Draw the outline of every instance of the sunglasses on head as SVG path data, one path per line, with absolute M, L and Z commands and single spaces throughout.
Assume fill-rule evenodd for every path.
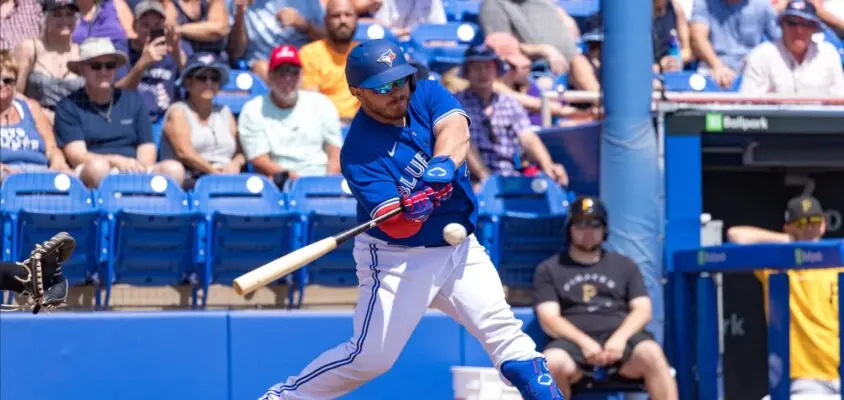
M 391 93 L 394 87 L 402 88 L 406 85 L 410 78 L 408 77 L 404 77 L 399 79 L 385 84 L 371 89 L 374 93 L 382 95 Z
M 800 26 L 812 28 L 816 28 L 819 26 L 815 22 L 802 19 L 802 18 L 791 17 L 784 20 L 784 21 L 787 26 L 793 27 Z
M 14 77 L 2 77 L 0 80 L 1 83 L 5 85 L 9 85 L 10 86 L 15 84 L 16 82 L 16 78 Z
M 99 71 L 105 68 L 107 70 L 113 70 L 117 67 L 117 63 L 113 61 L 108 61 L 110 62 L 93 62 L 89 63 L 89 67 L 93 70 L 95 71 Z
M 800 228 L 812 225 L 812 226 L 816 226 L 821 224 L 825 221 L 825 217 L 821 215 L 816 215 L 812 216 L 804 217 L 791 222 L 791 224 Z
M 603 227 L 603 223 L 601 220 L 592 218 L 583 218 L 585 219 L 580 219 L 572 221 L 572 225 L 579 228 L 596 228 Z
M 209 73 L 205 74 L 200 74 L 192 75 L 190 79 L 202 82 L 209 82 L 218 83 L 221 81 L 221 77 L 219 74 L 215 73 Z

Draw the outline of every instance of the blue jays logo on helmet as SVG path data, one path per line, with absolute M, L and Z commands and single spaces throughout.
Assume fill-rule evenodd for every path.
M 348 86 L 365 89 L 372 89 L 411 75 L 416 74 L 416 68 L 408 63 L 401 48 L 395 43 L 386 39 L 374 39 L 361 42 L 348 54 L 345 72 Z
M 396 54 L 391 50 L 393 49 L 389 49 L 384 52 L 378 57 L 377 62 L 386 64 L 390 67 L 394 66 L 393 65 L 393 61 L 397 58 Z

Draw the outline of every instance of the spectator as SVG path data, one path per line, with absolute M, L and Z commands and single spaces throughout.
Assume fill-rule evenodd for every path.
M 35 101 L 16 94 L 15 82 L 18 75 L 17 66 L 15 62 L 7 51 L 3 50 L 0 53 L 0 180 L 10 173 L 48 170 L 48 168 L 61 171 L 69 171 L 70 169 L 61 150 L 57 147 L 52 126 L 43 113 L 40 106 Z
M 226 39 L 230 30 L 228 12 L 226 8 L 225 0 L 171 0 L 177 14 L 176 19 L 177 23 L 174 29 L 179 36 L 186 41 L 190 55 L 194 52 L 210 52 L 214 53 L 228 64 L 228 54 L 226 50 Z
M 327 96 L 337 109 L 344 124 L 348 124 L 357 112 L 359 105 L 358 99 L 350 93 L 345 76 L 346 59 L 353 47 L 353 37 L 357 28 L 357 18 L 351 0 L 329 0 L 326 6 L 326 12 L 324 22 L 326 30 L 326 38 L 308 44 L 302 47 L 300 54 L 303 75 L 301 88 L 315 90 Z
M 179 162 L 167 161 L 156 164 L 156 147 L 153 142 L 151 122 L 142 98 L 135 91 L 113 88 L 117 68 L 128 63 L 127 55 L 116 50 L 109 38 L 88 38 L 80 45 L 80 59 L 69 63 L 70 70 L 85 78 L 85 86 L 64 99 L 57 105 L 55 127 L 58 145 L 62 147 L 70 165 L 89 187 L 97 187 L 104 176 L 113 172 L 134 173 L 154 172 L 168 175 L 180 184 L 183 180 L 184 170 Z
M 660 346 L 646 327 L 652 317 L 652 306 L 640 270 L 632 260 L 620 254 L 602 249 L 602 245 L 608 234 L 606 209 L 600 200 L 592 197 L 581 197 L 571 204 L 566 230 L 569 244 L 565 250 L 543 261 L 536 269 L 534 278 L 535 312 L 542 329 L 551 339 L 544 351 L 549 369 L 566 399 L 571 397 L 571 385 L 601 368 L 611 377 L 617 375 L 633 379 L 643 378 L 651 399 L 678 400 L 678 390 L 665 356 Z
M 20 42 L 26 39 L 38 37 L 41 35 L 42 20 L 42 9 L 40 5 L 33 0 L 0 0 L 0 50 L 12 51 L 17 47 Z
M 365 21 L 374 22 L 391 29 L 395 35 L 401 39 L 408 38 L 412 30 L 417 26 L 424 23 L 443 24 L 448 22 L 442 0 L 417 1 L 387 0 L 356 0 L 357 8 L 365 10 Z
M 134 27 L 137 37 L 129 41 L 129 63 L 132 67 L 127 75 L 114 84 L 118 88 L 135 90 L 141 95 L 153 121 L 157 121 L 178 97 L 175 82 L 185 62 L 186 55 L 181 46 L 178 34 L 174 28 L 165 26 L 166 10 L 157 0 L 143 0 L 136 5 L 134 10 L 135 18 Z
M 128 52 L 128 44 L 127 40 L 132 32 L 133 19 L 132 12 L 125 0 L 74 0 L 80 11 L 80 17 L 73 35 L 73 43 L 80 44 L 88 37 L 105 37 L 110 39 L 118 51 Z
M 653 27 L 654 65 L 654 71 L 670 72 L 682 70 L 685 64 L 692 60 L 692 53 L 690 45 L 689 26 L 683 10 L 678 0 L 653 0 L 654 18 Z M 673 38 L 672 35 L 676 35 L 681 54 L 681 59 L 677 59 L 669 54 Z
M 229 39 L 228 51 L 231 59 L 245 58 L 249 65 L 249 68 L 265 81 L 269 82 L 268 70 L 270 53 L 279 43 L 295 46 L 297 49 L 314 40 L 322 39 L 324 32 L 322 21 L 324 13 L 319 0 L 230 0 L 231 32 Z
M 535 126 L 542 126 L 542 95 L 543 89 L 538 83 L 548 77 L 542 77 L 536 81 L 530 80 L 531 68 L 531 62 L 520 50 L 518 41 L 511 33 L 497 32 L 486 37 L 485 42 L 507 65 L 506 71 L 492 87 L 496 92 L 516 99 L 527 111 L 531 124 Z M 571 117 L 579 113 L 572 107 L 564 106 L 561 102 L 551 99 L 546 99 L 551 116 L 557 118 Z M 546 90 L 552 89 L 553 82 L 549 82 L 544 84 Z
M 198 53 L 193 56 L 179 79 L 179 83 L 187 93 L 187 101 L 174 103 L 165 115 L 164 138 L 161 151 L 163 159 L 178 159 L 185 167 L 186 172 L 185 187 L 190 188 L 202 175 L 221 173 L 238 174 L 245 166 L 245 159 L 239 148 L 237 137 L 237 123 L 229 107 L 212 104 L 214 97 L 229 78 L 228 68 L 215 53 Z
M 839 376 L 839 314 L 837 297 L 838 275 L 844 268 L 792 270 L 787 271 L 789 284 L 790 310 L 790 361 L 791 395 L 829 395 L 840 396 L 841 392 Z M 813 242 L 820 240 L 826 232 L 826 219 L 820 202 L 812 196 L 798 196 L 788 202 L 783 232 L 776 232 L 750 226 L 734 226 L 727 230 L 728 241 L 738 244 Z M 779 271 L 759 270 L 754 273 L 762 283 L 767 309 L 768 276 Z
M 40 104 L 49 121 L 53 120 L 55 106 L 60 100 L 84 85 L 84 80 L 67 69 L 67 63 L 78 58 L 78 46 L 72 42 L 71 36 L 75 28 L 78 12 L 78 8 L 72 0 L 46 0 L 43 4 L 46 19 L 38 23 L 44 25 L 42 37 L 23 40 L 15 50 L 15 56 L 18 67 L 17 90 Z
M 812 40 L 812 35 L 821 30 L 821 24 L 813 4 L 804 0 L 792 0 L 777 20 L 783 32 L 781 38 L 775 41 L 764 42 L 751 51 L 747 58 L 740 89 L 742 93 L 755 94 L 775 93 L 802 96 L 844 96 L 844 71 L 838 50 L 830 43 L 823 41 L 817 43 Z
M 838 36 L 844 38 L 844 0 L 806 0 L 814 6 L 816 10 L 819 19 L 837 33 Z M 783 12 L 788 4 L 789 0 L 773 0 L 775 7 L 778 12 Z
M 456 96 L 473 122 L 470 127 L 471 137 L 470 155 L 467 160 L 471 174 L 476 177 L 479 184 L 492 174 L 507 175 L 520 174 L 521 163 L 516 161 L 522 147 L 530 159 L 538 164 L 542 172 L 561 185 L 568 185 L 568 177 L 562 165 L 553 162 L 546 147 L 538 136 L 532 129 L 525 109 L 514 98 L 493 92 L 493 83 L 503 72 L 503 62 L 485 45 L 471 47 L 466 51 L 462 73 L 469 82 L 469 88 Z
M 570 70 L 570 75 L 575 87 L 583 90 L 598 91 L 600 86 L 587 60 L 578 52 L 575 34 L 566 26 L 571 24 L 571 17 L 553 2 L 546 0 L 484 0 L 481 5 L 479 18 L 486 36 L 496 32 L 505 32 L 513 34 L 521 43 L 520 50 L 533 60 L 544 59 L 548 61 L 554 73 L 560 74 Z
M 299 90 L 301 78 L 301 62 L 296 48 L 290 45 L 282 45 L 272 51 L 270 61 L 269 94 L 255 98 L 245 104 L 238 119 L 238 128 L 244 153 L 257 172 L 271 177 L 281 187 L 286 180 L 309 175 L 340 174 L 339 155 L 342 142 L 339 115 L 330 100 L 324 95 L 316 92 Z
M 775 12 L 770 0 L 695 0 L 691 20 L 690 31 L 692 48 L 700 62 L 699 72 L 711 75 L 721 88 L 732 88 L 738 72 L 742 71 L 746 55 L 766 38 L 778 38 Z

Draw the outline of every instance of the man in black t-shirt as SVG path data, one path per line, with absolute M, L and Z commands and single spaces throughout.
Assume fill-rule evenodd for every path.
M 677 387 L 662 349 L 645 327 L 651 319 L 651 303 L 640 271 L 633 261 L 620 254 L 603 250 L 602 245 L 607 237 L 607 212 L 600 200 L 590 197 L 581 197 L 571 204 L 566 228 L 570 239 L 568 249 L 543 261 L 537 268 L 534 279 L 535 295 L 535 311 L 542 329 L 552 340 L 544 349 L 549 369 L 566 398 L 571 397 L 571 385 L 601 367 L 607 373 L 635 379 L 643 378 L 652 400 L 674 400 L 678 398 Z

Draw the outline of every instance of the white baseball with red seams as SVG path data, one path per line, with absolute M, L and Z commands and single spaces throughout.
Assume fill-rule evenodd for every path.
M 457 223 L 451 223 L 446 225 L 443 229 L 443 234 L 444 240 L 453 246 L 458 245 L 462 243 L 466 240 L 467 234 L 466 228 L 462 225 Z

